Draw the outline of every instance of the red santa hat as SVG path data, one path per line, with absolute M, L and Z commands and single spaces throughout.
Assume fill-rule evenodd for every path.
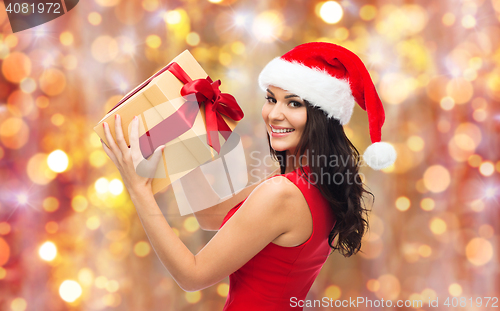
M 334 44 L 322 42 L 313 42 L 300 45 L 285 54 L 270 61 L 259 75 L 259 85 L 265 91 L 269 85 L 278 87 L 293 93 L 324 111 L 328 118 L 335 118 L 343 125 L 348 124 L 356 102 L 368 114 L 369 130 L 372 144 L 366 150 L 363 155 L 364 161 L 372 168 L 378 170 L 390 166 L 396 160 L 396 152 L 392 145 L 381 141 L 381 129 L 385 118 L 384 109 L 367 69 L 357 55 L 342 47 Z

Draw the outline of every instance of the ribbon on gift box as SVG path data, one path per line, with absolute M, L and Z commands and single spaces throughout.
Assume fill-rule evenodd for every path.
M 177 111 L 153 127 L 138 139 L 142 153 L 145 158 L 149 157 L 154 151 L 158 147 L 165 144 L 189 130 L 193 126 L 197 113 L 199 110 L 198 105 L 205 105 L 205 118 L 207 137 L 207 144 L 219 153 L 220 151 L 220 144 L 218 135 L 219 131 L 227 141 L 232 131 L 223 118 L 221 113 L 236 121 L 241 120 L 244 116 L 243 112 L 232 95 L 219 91 L 220 80 L 213 82 L 210 77 L 203 79 L 192 80 L 182 68 L 177 63 L 173 62 L 167 68 L 172 74 L 184 84 L 180 93 L 187 100 Z M 190 95 L 194 95 L 194 101 Z
M 243 112 L 232 95 L 225 93 L 221 93 L 219 88 L 221 84 L 220 80 L 213 82 L 211 78 L 200 79 L 192 80 L 177 63 L 172 63 L 168 70 L 184 84 L 180 94 L 184 97 L 194 94 L 199 105 L 204 104 L 205 108 L 205 114 L 207 138 L 207 144 L 220 153 L 220 144 L 218 134 L 220 132 L 226 140 L 230 137 L 231 130 L 222 116 L 222 114 L 236 121 L 240 121 L 244 116 Z
M 180 93 L 187 100 L 177 111 L 147 131 L 139 139 L 140 148 L 144 158 L 148 158 L 154 151 L 158 147 L 165 144 L 189 130 L 193 126 L 198 112 L 201 105 L 205 105 L 205 118 L 207 138 L 207 144 L 219 153 L 220 151 L 220 144 L 218 135 L 219 131 L 227 141 L 232 131 L 223 118 L 222 114 L 236 121 L 240 121 L 244 116 L 243 112 L 232 95 L 226 93 L 222 93 L 219 89 L 221 84 L 220 80 L 213 82 L 209 76 L 204 79 L 198 79 L 194 80 L 190 78 L 180 65 L 174 62 L 164 68 L 142 84 L 132 93 L 118 103 L 111 111 L 116 108 L 148 84 L 156 77 L 167 70 L 169 71 L 184 84 Z

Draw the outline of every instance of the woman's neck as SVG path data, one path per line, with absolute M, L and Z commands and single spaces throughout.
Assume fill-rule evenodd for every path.
M 299 163 L 301 163 L 301 166 L 307 166 L 308 164 L 308 159 L 305 153 L 301 156 L 291 155 L 288 150 L 286 153 L 286 157 L 285 162 L 286 160 L 286 165 L 285 174 L 289 173 L 293 171 L 299 167 Z

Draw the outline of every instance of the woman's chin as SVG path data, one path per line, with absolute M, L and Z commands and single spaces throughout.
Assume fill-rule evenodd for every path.
M 284 148 L 282 147 L 284 146 L 276 145 L 271 144 L 271 146 L 273 149 L 274 150 L 277 152 L 279 152 L 287 150 L 288 149 Z
M 292 147 L 288 145 L 275 144 L 271 144 L 271 147 L 277 152 L 285 151 L 290 149 Z

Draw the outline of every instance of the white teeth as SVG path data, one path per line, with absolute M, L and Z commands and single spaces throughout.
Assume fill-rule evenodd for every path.
M 277 129 L 271 128 L 272 132 L 277 133 L 282 133 L 291 132 L 295 130 L 293 129 Z

